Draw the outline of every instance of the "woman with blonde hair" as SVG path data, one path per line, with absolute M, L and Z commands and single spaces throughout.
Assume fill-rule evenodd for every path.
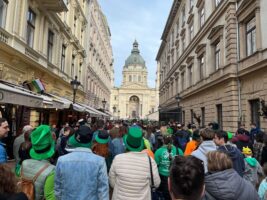
M 233 168 L 232 160 L 228 155 L 223 152 L 219 151 L 212 151 L 207 153 L 208 174 L 205 177 L 205 189 L 206 191 L 204 200 L 226 200 L 224 199 L 231 200 L 251 200 L 251 199 L 255 200 L 259 199 L 257 192 L 253 186 L 247 181 L 242 178 L 238 174 Z

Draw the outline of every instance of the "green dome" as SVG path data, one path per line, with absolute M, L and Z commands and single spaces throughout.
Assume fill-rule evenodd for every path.
M 126 68 L 131 65 L 138 65 L 143 67 L 143 68 L 147 67 L 145 66 L 145 62 L 143 58 L 140 54 L 140 52 L 138 48 L 138 44 L 136 40 L 135 40 L 133 44 L 133 48 L 131 52 L 131 55 L 127 58 L 125 62 L 125 66 L 124 67 Z

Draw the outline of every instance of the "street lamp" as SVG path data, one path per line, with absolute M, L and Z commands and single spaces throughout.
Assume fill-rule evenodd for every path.
M 105 106 L 107 102 L 104 97 L 104 100 L 102 102 L 103 106 L 103 110 L 105 110 Z
M 118 118 L 120 118 L 120 110 L 118 110 Z
M 181 122 L 181 110 L 180 103 L 182 99 L 182 97 L 180 97 L 179 93 L 178 93 L 175 98 L 176 102 L 177 100 L 178 112 L 178 120 L 180 124 Z
M 76 92 L 78 88 L 81 84 L 77 79 L 77 76 L 74 77 L 76 78 L 69 83 L 72 85 L 73 93 L 73 105 L 75 102 Z
M 113 109 L 113 113 L 117 112 L 116 111 L 116 106 L 114 104 Z

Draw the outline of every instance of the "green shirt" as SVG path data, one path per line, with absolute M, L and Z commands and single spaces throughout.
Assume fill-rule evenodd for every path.
M 155 160 L 158 166 L 159 174 L 165 176 L 169 176 L 169 170 L 171 162 L 170 161 L 169 157 L 169 153 L 166 145 L 164 145 L 155 152 Z M 179 155 L 183 155 L 183 153 L 181 149 L 179 148 L 178 147 L 176 151 L 176 147 L 173 145 L 172 144 L 171 157 L 174 158 L 177 154 L 178 153 Z
M 55 199 L 54 188 L 54 183 L 55 171 L 52 172 L 47 176 L 44 188 L 44 195 L 46 200 L 55 200 L 56 198 Z

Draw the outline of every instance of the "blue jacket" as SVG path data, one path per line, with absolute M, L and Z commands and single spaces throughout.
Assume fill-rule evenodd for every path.
M 0 143 L 0 163 L 6 163 L 7 161 L 7 154 L 5 148 L 5 144 L 1 143 L 1 140 Z
M 240 150 L 233 146 L 226 144 L 227 145 L 219 146 L 218 149 L 220 151 L 222 151 L 229 155 L 233 163 L 233 167 L 240 176 L 243 177 L 243 176 L 245 169 L 244 157 Z
M 55 182 L 55 195 L 57 200 L 89 200 L 109 200 L 109 188 L 107 170 L 104 158 L 101 157 L 92 153 L 91 149 L 79 147 L 71 150 L 69 154 L 59 157 L 56 167 Z

